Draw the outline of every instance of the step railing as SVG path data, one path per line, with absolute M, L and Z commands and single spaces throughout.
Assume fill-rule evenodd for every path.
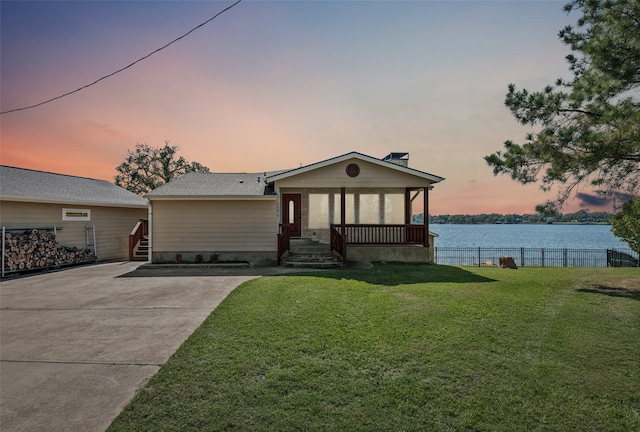
M 135 248 L 139 241 L 148 235 L 148 220 L 144 219 L 139 219 L 129 236 L 129 259 L 130 261 L 134 259 L 134 254 Z
M 336 252 L 342 259 L 343 265 L 347 264 L 347 237 L 342 235 L 338 229 L 341 226 L 337 225 L 332 225 L 330 231 L 330 242 L 331 250 Z
M 285 223 L 279 225 L 279 229 L 280 231 L 277 235 L 277 244 L 278 248 L 277 253 L 277 264 L 280 265 L 282 260 L 283 255 L 290 249 L 290 225 Z

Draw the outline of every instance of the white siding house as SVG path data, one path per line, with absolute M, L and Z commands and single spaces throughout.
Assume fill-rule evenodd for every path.
M 428 216 L 424 224 L 414 225 L 411 220 L 413 207 L 417 201 L 427 214 L 429 207 L 429 190 L 444 178 L 408 167 L 408 153 L 392 153 L 383 160 L 352 151 L 346 154 L 295 169 L 268 173 L 188 173 L 148 193 L 150 253 L 152 263 L 239 261 L 258 263 L 276 263 L 288 251 L 290 238 L 311 238 L 327 245 L 344 259 L 404 261 L 433 262 L 433 243 L 435 235 L 428 230 Z

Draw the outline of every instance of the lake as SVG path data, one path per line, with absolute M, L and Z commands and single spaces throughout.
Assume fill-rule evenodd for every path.
M 439 224 L 431 224 L 429 229 L 440 236 L 435 239 L 435 247 L 472 247 L 495 248 L 515 247 L 522 248 L 555 248 L 578 249 L 629 249 L 628 245 L 612 234 L 610 225 L 576 225 L 554 224 L 477 224 L 473 225 Z

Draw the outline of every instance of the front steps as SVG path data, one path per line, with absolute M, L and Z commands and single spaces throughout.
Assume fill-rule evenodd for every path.
M 132 261 L 148 261 L 148 236 L 144 236 L 143 238 L 138 241 L 134 248 Z
M 315 268 L 319 269 L 336 268 L 342 267 L 342 261 L 340 257 L 331 250 L 329 244 L 321 243 L 316 240 L 300 238 L 300 239 L 290 239 L 290 249 L 285 255 L 283 262 L 283 266 L 297 268 Z

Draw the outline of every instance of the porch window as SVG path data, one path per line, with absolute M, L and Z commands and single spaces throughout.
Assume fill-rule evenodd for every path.
M 345 194 L 345 224 L 351 224 L 355 223 L 355 215 L 354 198 L 354 194 Z M 333 224 L 341 224 L 341 198 L 340 194 L 334 194 L 334 203 Z
M 384 224 L 404 224 L 404 207 L 405 205 L 404 200 L 405 198 L 403 194 L 385 194 L 384 199 Z
M 329 194 L 309 194 L 309 208 L 308 229 L 320 229 L 329 228 Z
M 359 223 L 364 224 L 380 224 L 380 194 L 360 194 L 359 205 Z

